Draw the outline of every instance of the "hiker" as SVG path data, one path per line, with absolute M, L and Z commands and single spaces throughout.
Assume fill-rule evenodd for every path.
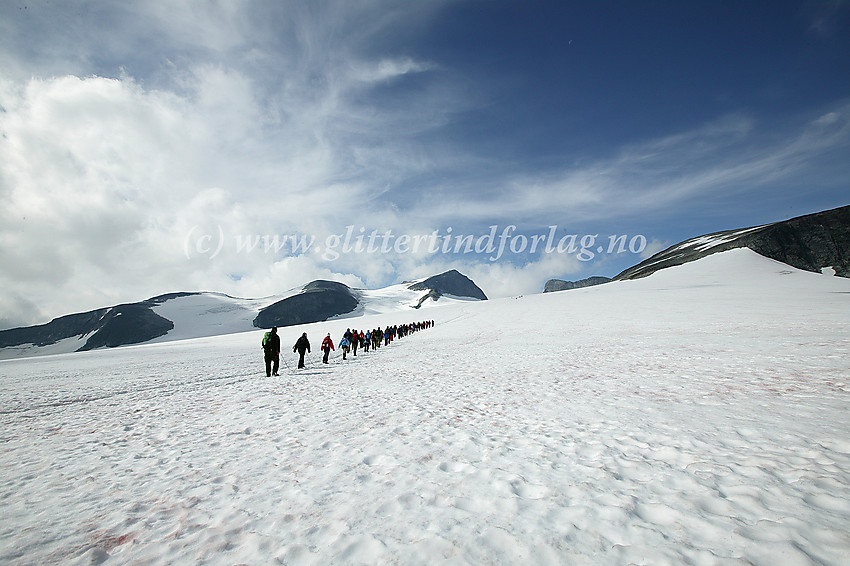
M 371 344 L 371 331 L 367 330 L 365 333 L 363 340 L 363 344 L 364 352 L 368 352 Z
M 262 343 L 264 354 L 266 372 L 267 378 L 272 375 L 277 376 L 279 368 L 280 339 L 277 333 L 277 327 L 273 327 L 270 331 L 265 333 Z
M 347 332 L 346 331 L 346 335 L 339 341 L 339 345 L 343 353 L 343 360 L 346 360 L 347 353 L 349 352 L 351 344 L 350 340 L 346 336 L 351 333 Z
M 298 369 L 302 369 L 305 367 L 304 358 L 306 352 L 310 352 L 310 344 L 306 333 L 303 333 L 301 337 L 297 341 L 293 347 L 293 353 L 297 351 L 299 355 Z
M 323 357 L 323 363 L 328 365 L 329 361 L 328 360 L 330 351 L 334 349 L 334 345 L 331 338 L 331 334 L 329 332 L 322 342 L 321 348 L 324 354 Z
M 359 334 L 357 330 L 353 330 L 350 338 L 351 344 L 352 352 L 355 357 L 357 356 L 357 351 L 359 343 Z

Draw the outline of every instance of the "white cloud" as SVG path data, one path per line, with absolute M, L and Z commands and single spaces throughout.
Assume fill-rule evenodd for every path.
M 749 119 L 728 119 L 697 130 L 627 147 L 616 157 L 562 173 L 522 174 L 477 194 L 471 187 L 442 191 L 423 185 L 421 201 L 413 208 L 397 208 L 386 186 L 426 167 L 413 152 L 383 149 L 367 136 L 362 147 L 341 147 L 335 128 L 349 102 L 339 91 L 334 105 L 290 99 L 285 120 L 268 111 L 253 81 L 236 70 L 205 64 L 179 75 L 180 92 L 146 89 L 132 78 L 74 77 L 0 83 L 3 100 L 0 191 L 7 205 L 2 212 L 0 257 L 5 267 L 0 279 L 9 292 L 3 299 L 2 310 L 23 323 L 42 321 L 46 317 L 175 290 L 216 290 L 243 296 L 269 295 L 316 277 L 344 279 L 358 285 L 375 286 L 457 267 L 468 273 L 494 296 L 532 292 L 550 277 L 580 270 L 583 265 L 558 265 L 548 256 L 526 264 L 493 264 L 466 257 L 436 257 L 425 254 L 379 254 L 344 256 L 331 263 L 314 254 L 295 258 L 235 251 L 234 238 L 243 236 L 306 234 L 322 240 L 350 226 L 422 235 L 454 225 L 461 229 L 485 222 L 559 224 L 665 207 L 750 183 L 760 183 L 806 167 L 809 159 L 848 143 L 848 108 L 833 108 L 766 147 L 749 144 L 757 129 Z M 196 227 L 198 235 L 224 230 L 229 244 L 219 258 L 185 257 L 187 235 Z M 41 307 L 25 318 L 24 295 Z
M 214 232 L 219 226 L 232 238 L 240 234 L 328 234 L 356 221 L 396 228 L 402 225 L 392 203 L 378 197 L 406 168 L 423 166 L 405 155 L 404 136 L 434 127 L 427 107 L 450 111 L 450 101 L 419 98 L 424 118 L 377 112 L 358 102 L 368 82 L 381 82 L 430 69 L 430 65 L 403 57 L 381 57 L 371 62 L 333 45 L 369 31 L 346 26 L 353 12 L 347 3 L 327 6 L 327 13 L 312 13 L 314 8 L 295 4 L 279 5 L 294 36 L 256 24 L 247 11 L 229 6 L 169 6 L 156 2 L 128 7 L 135 19 L 113 15 L 120 38 L 100 28 L 96 37 L 120 43 L 107 54 L 130 61 L 113 78 L 82 73 L 98 55 L 93 43 L 81 43 L 82 34 L 74 38 L 74 55 L 50 56 L 49 75 L 16 80 L 25 72 L 0 78 L 0 194 L 4 201 L 0 231 L 1 284 L 7 291 L 0 300 L 7 324 L 42 322 L 48 317 L 174 290 L 209 289 L 244 295 L 271 294 L 318 276 L 363 284 L 356 271 L 386 280 L 393 265 L 381 258 L 366 266 L 324 265 L 310 257 L 283 259 L 266 254 L 228 253 L 219 258 L 185 257 L 185 239 L 191 230 Z M 140 61 L 126 48 L 142 38 L 154 37 L 149 53 L 162 54 L 167 46 L 175 51 L 145 79 L 130 74 Z M 56 29 L 41 11 L 34 14 L 46 44 L 34 44 L 46 54 L 52 41 L 66 39 L 81 22 L 71 15 L 66 29 Z M 7 60 L 23 68 L 29 54 L 11 53 Z M 74 73 L 50 76 L 63 65 Z M 38 305 L 38 312 L 31 311 L 23 297 Z M 38 69 L 40 59 L 31 56 L 32 69 Z M 48 37 L 53 29 L 60 39 Z
M 554 254 L 541 254 L 539 258 L 524 265 L 518 265 L 506 262 L 500 263 L 478 263 L 460 268 L 480 286 L 490 298 L 495 298 L 537 293 L 541 292 L 546 281 L 553 278 L 559 278 L 571 273 L 579 273 L 586 267 L 572 255 L 552 253 Z
M 364 64 L 355 64 L 352 70 L 352 77 L 357 80 L 367 83 L 373 83 L 386 81 L 409 74 L 425 72 L 434 68 L 434 65 L 426 62 L 418 62 L 408 57 L 407 58 L 391 59 L 382 59 L 376 63 Z

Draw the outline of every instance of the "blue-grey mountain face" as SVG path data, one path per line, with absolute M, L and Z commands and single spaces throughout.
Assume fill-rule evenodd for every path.
M 57 318 L 46 324 L 0 331 L 0 348 L 28 344 L 34 344 L 40 346 L 50 345 L 67 338 L 86 335 L 95 329 L 109 309 L 99 309 L 93 311 L 68 315 Z
M 332 317 L 350 313 L 358 307 L 359 303 L 353 291 L 346 285 L 337 282 L 318 280 L 304 286 L 302 292 L 277 302 L 260 311 L 258 315 L 253 322 L 254 326 L 260 328 L 280 327 L 326 321 Z
M 610 278 L 599 276 L 596 276 L 576 281 L 567 281 L 556 279 L 552 279 L 546 282 L 544 289 L 544 293 L 576 289 L 603 284 L 612 280 Z
M 407 288 L 416 291 L 422 291 L 427 290 L 432 292 L 429 295 L 434 295 L 438 298 L 444 294 L 452 295 L 460 297 L 467 297 L 482 300 L 487 300 L 486 295 L 473 281 L 456 270 L 451 270 L 442 274 L 431 277 L 419 283 L 413 284 Z
M 156 304 L 137 303 L 117 306 L 111 309 L 102 320 L 97 330 L 78 351 L 84 351 L 104 347 L 113 347 L 125 345 L 142 343 L 164 335 L 174 328 L 173 322 L 153 312 L 150 307 Z
M 127 304 L 59 317 L 46 324 L 0 331 L 0 348 L 30 344 L 41 346 L 49 345 L 65 339 L 90 335 L 87 341 L 78 351 L 83 351 L 101 347 L 110 347 L 142 343 L 164 335 L 174 327 L 173 322 L 157 315 L 151 308 L 172 298 L 191 295 L 193 293 L 175 293 L 152 298 L 138 303 Z
M 613 279 L 624 280 L 645 277 L 661 269 L 679 265 L 719 252 L 742 247 L 747 247 L 764 256 L 803 270 L 819 272 L 826 267 L 832 267 L 839 276 L 850 277 L 850 205 L 840 208 L 804 216 L 768 225 L 745 229 L 720 232 L 688 240 L 662 251 L 643 262 L 620 273 Z

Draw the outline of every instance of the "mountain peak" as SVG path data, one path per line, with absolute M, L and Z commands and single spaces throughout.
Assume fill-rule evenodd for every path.
M 431 291 L 432 298 L 438 298 L 444 294 L 452 295 L 460 297 L 467 297 L 482 300 L 487 300 L 487 297 L 481 289 L 470 279 L 455 269 L 452 269 L 441 274 L 430 277 L 420 282 L 409 286 L 408 289 L 416 291 L 421 291 L 426 290 Z

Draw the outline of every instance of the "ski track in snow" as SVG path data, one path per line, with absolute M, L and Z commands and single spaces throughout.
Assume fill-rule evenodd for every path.
M 744 250 L 734 250 L 643 279 L 566 292 L 413 311 L 407 321 L 428 315 L 437 326 L 344 362 L 337 356 L 324 367 L 318 345 L 328 331 L 336 341 L 347 326 L 361 328 L 406 321 L 402 312 L 281 330 L 284 356 L 280 377 L 264 377 L 259 333 L 0 362 L 0 562 L 8 564 L 171 564 L 175 563 L 388 564 L 846 564 L 850 551 L 850 364 L 850 281 L 797 271 Z M 304 329 L 314 345 L 305 370 L 297 372 L 290 346 Z

